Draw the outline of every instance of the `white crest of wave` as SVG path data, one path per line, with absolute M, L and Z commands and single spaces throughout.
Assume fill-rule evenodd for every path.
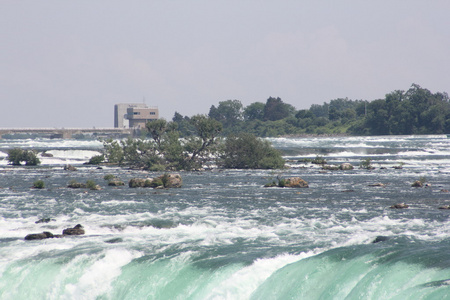
M 206 298 L 211 299 L 249 299 L 252 293 L 270 276 L 279 269 L 289 264 L 314 255 L 317 254 L 309 250 L 309 252 L 296 255 L 292 255 L 286 254 L 277 256 L 273 258 L 261 259 L 256 260 L 252 265 L 240 269 L 218 285 L 212 289 L 210 295 Z
M 68 299 L 96 299 L 101 296 L 107 294 L 111 289 L 111 285 L 115 278 L 117 278 L 121 273 L 121 268 L 129 263 L 134 259 L 143 255 L 139 252 L 129 251 L 122 249 L 109 249 L 103 255 L 103 257 L 94 262 L 84 273 L 80 278 L 77 283 L 71 284 L 67 284 L 65 287 L 65 295 L 61 298 Z

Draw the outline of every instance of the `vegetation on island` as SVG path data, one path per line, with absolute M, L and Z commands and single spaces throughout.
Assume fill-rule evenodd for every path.
M 229 135 L 226 139 L 222 138 L 223 125 L 219 121 L 204 115 L 197 115 L 189 119 L 189 123 L 181 128 L 190 131 L 183 138 L 177 123 L 173 121 L 169 122 L 163 119 L 147 122 L 145 131 L 146 136 L 135 139 L 130 138 L 119 141 L 110 139 L 104 141 L 104 157 L 106 162 L 126 166 L 154 171 L 177 170 L 198 170 L 209 164 L 214 164 L 226 168 L 249 168 L 262 169 L 283 168 L 284 162 L 281 153 L 273 148 L 268 141 L 263 141 L 251 134 Z
M 240 100 L 228 100 L 219 102 L 218 106 L 212 105 L 209 110 L 208 116 L 222 124 L 224 135 L 237 134 L 244 132 L 253 134 L 260 137 L 270 137 L 286 135 L 334 135 L 338 134 L 355 135 L 382 135 L 437 134 L 450 133 L 450 104 L 448 94 L 444 92 L 433 93 L 417 84 L 413 84 L 407 91 L 397 90 L 387 94 L 384 99 L 379 99 L 371 101 L 363 100 L 351 100 L 347 98 L 340 98 L 332 100 L 322 105 L 314 104 L 308 109 L 297 110 L 291 105 L 282 101 L 279 97 L 270 97 L 264 102 L 256 102 L 244 107 Z M 177 124 L 181 136 L 189 136 L 193 130 L 188 117 L 175 112 L 172 121 Z
M 15 148 L 10 150 L 9 149 L 7 159 L 11 165 L 20 165 L 24 162 L 26 166 L 35 166 L 41 163 L 34 150 L 30 150 L 18 148 Z

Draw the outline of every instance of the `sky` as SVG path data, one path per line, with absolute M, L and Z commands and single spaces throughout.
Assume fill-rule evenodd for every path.
M 338 98 L 370 101 L 384 98 L 386 94 L 396 90 L 407 90 L 414 83 L 433 92 L 450 92 L 450 0 L 394 0 L 362 1 L 358 0 L 286 1 L 219 0 L 215 1 L 76 0 L 0 0 L 0 128 L 111 128 L 114 123 L 114 103 L 145 103 L 159 108 L 161 118 L 171 120 L 175 112 L 188 116 L 208 113 L 211 106 L 223 101 L 238 99 L 246 106 L 254 102 L 265 102 L 270 97 L 277 97 L 299 109 L 307 109 L 313 104 L 322 104 Z

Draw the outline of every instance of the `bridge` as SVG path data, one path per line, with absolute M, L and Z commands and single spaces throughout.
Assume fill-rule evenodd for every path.
M 0 128 L 0 138 L 6 134 L 47 134 L 54 138 L 58 138 L 69 139 L 78 134 L 90 134 L 97 133 L 103 135 L 135 135 L 135 129 L 131 128 L 89 128 L 91 129 L 83 128 Z

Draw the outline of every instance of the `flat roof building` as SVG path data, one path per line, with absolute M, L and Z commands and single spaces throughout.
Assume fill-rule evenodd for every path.
M 128 109 L 127 107 L 127 112 L 126 119 L 128 119 L 129 123 L 129 128 L 135 128 L 140 129 L 145 128 L 146 123 L 150 121 L 155 120 L 159 118 L 159 112 L 157 107 L 147 107 L 143 108 L 133 107 L 129 107 Z
M 147 121 L 157 119 L 159 118 L 159 112 L 157 107 L 147 107 L 147 105 L 143 103 L 122 103 L 114 105 L 114 128 L 144 128 Z M 129 112 L 129 108 L 131 111 Z

